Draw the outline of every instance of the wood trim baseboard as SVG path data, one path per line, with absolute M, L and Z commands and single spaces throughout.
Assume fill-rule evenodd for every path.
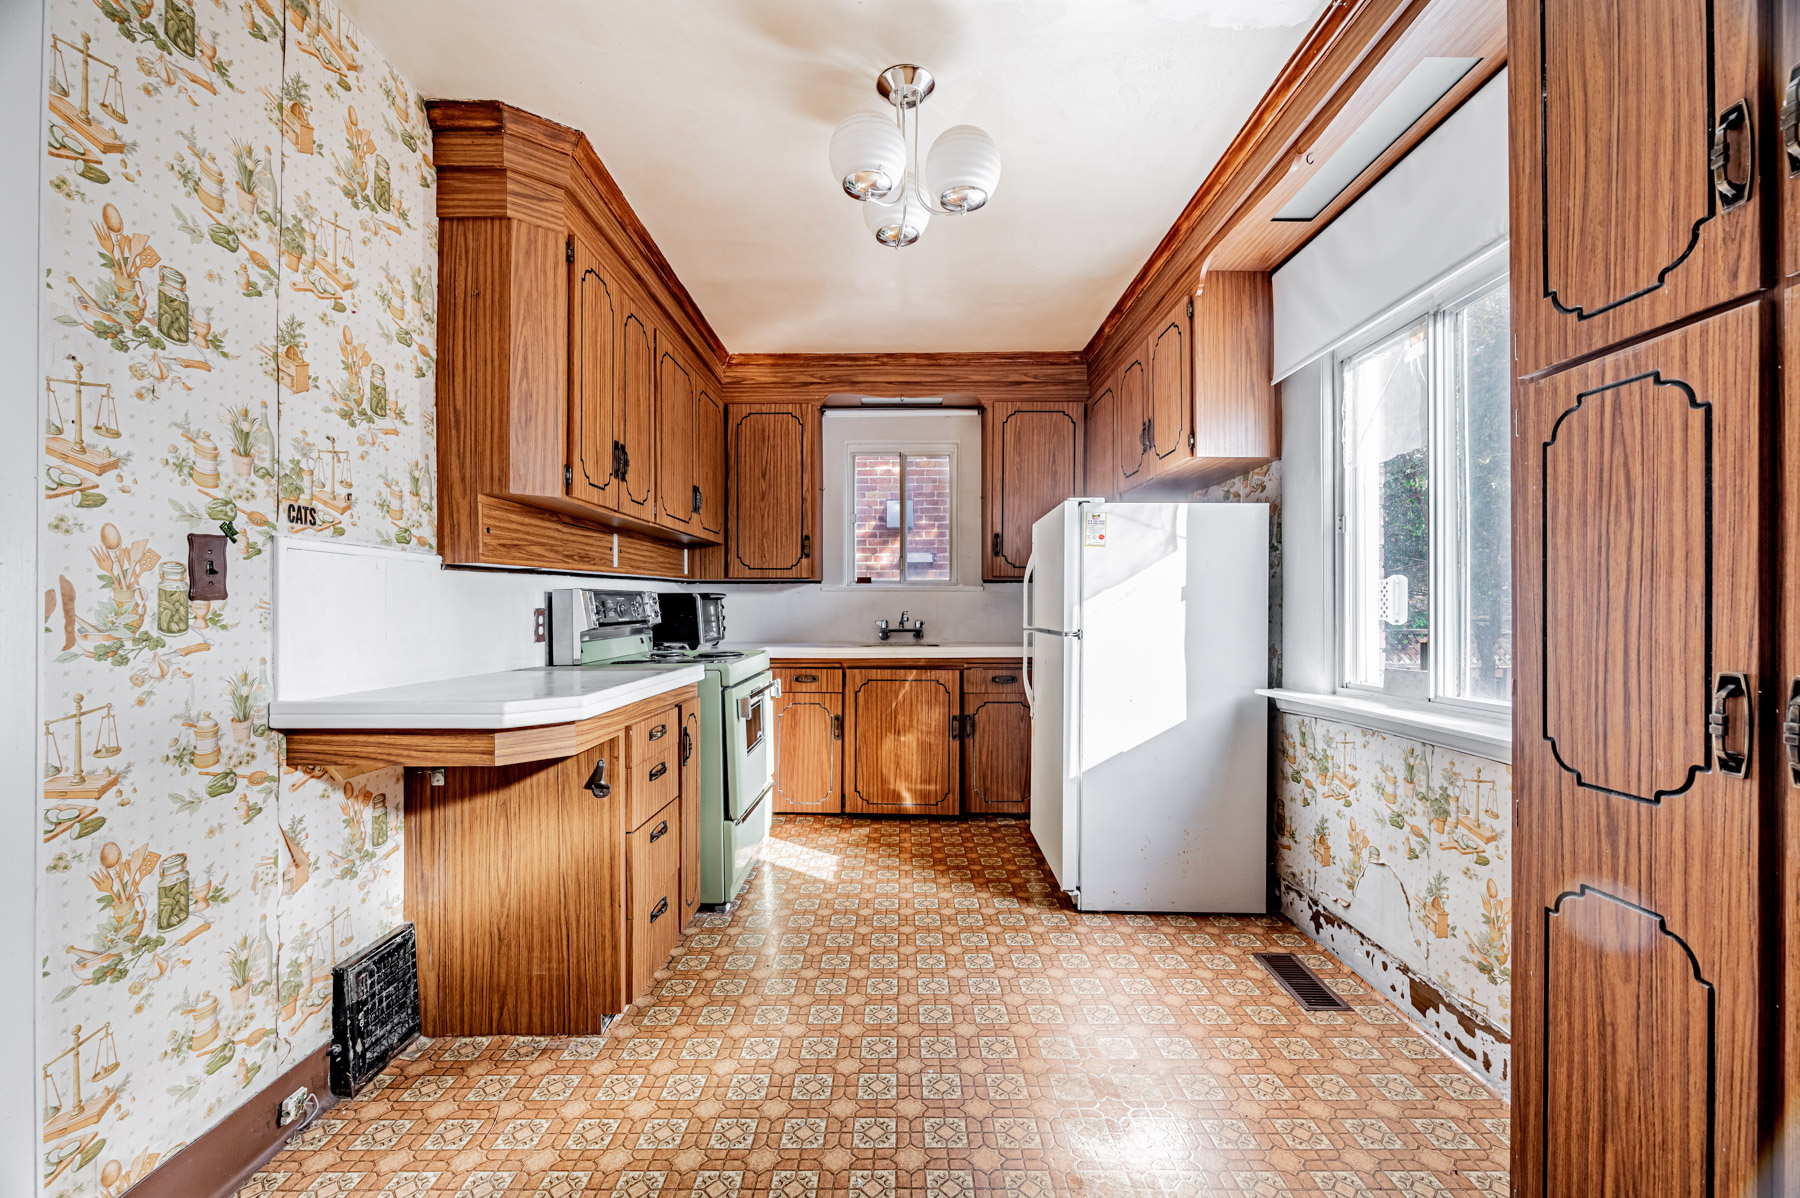
M 301 1086 L 308 1087 L 320 1102 L 319 1116 L 338 1102 L 328 1086 L 328 1057 L 330 1046 L 327 1042 L 282 1074 L 191 1143 L 182 1148 L 125 1192 L 122 1198 L 231 1198 L 261 1167 L 281 1149 L 294 1130 L 276 1126 L 281 1100 Z

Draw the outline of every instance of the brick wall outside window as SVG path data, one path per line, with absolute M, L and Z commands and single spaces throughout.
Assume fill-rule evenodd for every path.
M 903 541 L 899 520 L 890 528 L 890 509 L 901 498 L 900 473 L 903 459 L 906 473 L 906 495 L 911 518 L 904 540 L 905 562 L 904 581 L 950 581 L 951 459 L 944 455 L 903 456 L 897 453 L 856 455 L 854 466 L 855 510 L 855 580 L 888 583 L 903 581 L 901 556 Z

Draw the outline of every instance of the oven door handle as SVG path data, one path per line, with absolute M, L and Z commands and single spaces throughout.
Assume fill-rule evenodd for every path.
M 763 695 L 768 694 L 772 699 L 780 697 L 781 691 L 779 678 L 773 680 L 749 694 L 738 699 L 738 718 L 746 720 L 750 718 L 752 708 Z

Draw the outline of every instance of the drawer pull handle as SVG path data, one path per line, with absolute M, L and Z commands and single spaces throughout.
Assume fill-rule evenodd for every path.
M 668 832 L 668 824 L 665 818 L 651 833 L 648 839 L 650 843 L 654 843 Z
M 1709 160 L 1714 188 L 1718 196 L 1721 211 L 1729 211 L 1743 204 L 1750 197 L 1753 175 L 1753 154 L 1745 154 L 1745 175 L 1741 182 L 1729 178 L 1732 162 L 1730 134 L 1742 130 L 1744 143 L 1747 147 L 1751 140 L 1751 116 L 1747 101 L 1741 100 L 1720 114 L 1716 126 Z
M 647 740 L 653 741 L 661 739 L 667 732 L 667 725 L 665 723 L 654 726 L 648 732 Z
M 1745 778 L 1749 773 L 1754 725 L 1748 676 L 1742 673 L 1720 673 L 1716 682 L 1707 724 L 1714 752 L 1716 768 L 1722 775 Z M 1736 700 L 1742 700 L 1744 711 L 1744 744 L 1741 751 L 1733 751 L 1726 746 L 1732 734 L 1732 722 L 1728 706 Z
M 653 767 L 649 772 L 648 776 L 648 780 L 652 782 L 656 781 L 667 773 L 667 762 L 662 762 Z
M 688 729 L 684 728 L 681 736 L 680 761 L 685 766 L 691 758 L 693 747 L 693 738 L 691 733 Z
M 657 921 L 662 915 L 666 913 L 668 905 L 667 897 L 665 895 L 652 910 L 649 915 L 648 922 L 653 923 Z
M 817 684 L 820 680 L 820 676 L 816 674 L 797 674 L 794 679 L 796 683 L 803 684 Z
M 991 681 L 996 684 L 1007 685 L 1015 684 L 1018 680 L 1018 676 L 1014 674 L 1000 674 L 992 676 Z

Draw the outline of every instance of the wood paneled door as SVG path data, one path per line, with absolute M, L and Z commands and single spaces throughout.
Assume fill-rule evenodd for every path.
M 1514 1186 L 1520 1196 L 1751 1194 L 1757 1182 L 1760 1072 L 1771 1057 L 1762 1026 L 1762 782 L 1766 771 L 1753 732 L 1770 697 L 1769 487 L 1763 366 L 1772 338 L 1767 306 L 1755 301 L 1518 388 L 1513 490 L 1516 625 L 1515 816 Z
M 1031 714 L 1024 697 L 1021 671 L 1015 667 L 966 667 L 963 672 L 963 722 L 960 730 L 964 768 L 965 808 L 970 813 L 1029 814 Z
M 699 492 L 696 520 L 698 532 L 709 540 L 723 542 L 727 501 L 726 491 L 725 428 L 721 389 L 714 379 L 703 373 L 696 380 L 692 404 L 695 465 L 693 471 L 694 483 Z
M 844 811 L 853 814 L 958 815 L 960 784 L 960 679 L 956 669 L 853 669 L 846 670 L 844 725 Z
M 618 474 L 620 485 L 618 510 L 644 521 L 653 521 L 656 511 L 655 467 L 656 379 L 655 333 L 653 325 L 647 323 L 642 302 L 634 298 L 620 320 L 621 379 L 619 389 L 616 438 L 619 443 Z
M 700 713 L 696 702 L 682 704 L 680 711 L 680 741 L 678 749 L 682 846 L 681 879 L 681 925 L 684 929 L 698 912 L 700 898 L 702 814 L 701 741 Z
M 1147 350 L 1149 431 L 1147 437 L 1150 473 L 1157 474 L 1187 462 L 1194 454 L 1192 414 L 1192 300 L 1184 296 L 1152 330 Z
M 569 496 L 608 510 L 618 510 L 618 412 L 621 371 L 619 309 L 615 284 L 606 278 L 606 265 L 584 239 L 572 237 L 569 242 L 570 287 L 569 350 L 569 468 L 566 481 Z
M 727 569 L 730 578 L 820 578 L 819 557 L 815 547 L 819 476 L 818 447 L 821 416 L 818 406 L 800 403 L 733 404 L 727 409 L 731 487 Z
M 623 758 L 619 737 L 568 758 L 495 768 L 448 768 L 442 786 L 432 786 L 428 770 L 407 770 L 405 915 L 417 928 L 421 1011 L 426 1035 L 599 1035 L 605 1018 L 625 1009 L 627 936 L 617 897 L 624 889 L 625 788 L 597 795 L 587 784 L 604 758 L 606 780 L 622 778 Z
M 1081 494 L 1084 477 L 1085 405 L 1082 401 L 1057 402 L 995 401 L 987 405 L 985 416 L 986 489 L 985 518 L 988 552 L 983 575 L 989 580 L 1022 578 L 1031 549 L 1031 528 L 1034 522 L 1065 499 Z
M 1117 393 L 1115 382 L 1108 378 L 1099 389 L 1087 409 L 1085 437 L 1085 494 L 1109 499 L 1117 497 L 1118 467 L 1116 415 Z
M 702 500 L 696 478 L 697 448 L 695 410 L 695 395 L 698 379 L 683 357 L 670 345 L 659 344 L 657 375 L 657 470 L 659 501 L 657 507 L 657 522 L 678 531 L 695 531 Z
M 778 672 L 783 690 L 774 707 L 775 748 L 774 813 L 837 813 L 842 810 L 843 738 L 841 671 L 834 669 L 785 669 Z
M 1573 0 L 1513 0 L 1509 5 L 1513 264 L 1519 374 L 1535 373 L 1748 294 L 1764 285 L 1763 214 L 1755 192 L 1773 182 L 1757 176 L 1772 159 L 1757 145 L 1779 121 L 1761 85 L 1761 58 L 1772 35 L 1760 0 L 1636 0 L 1618 4 Z
M 1148 373 L 1142 352 L 1128 357 L 1120 370 L 1116 386 L 1117 398 L 1114 445 L 1118 474 L 1113 490 L 1119 495 L 1147 480 L 1150 457 Z

